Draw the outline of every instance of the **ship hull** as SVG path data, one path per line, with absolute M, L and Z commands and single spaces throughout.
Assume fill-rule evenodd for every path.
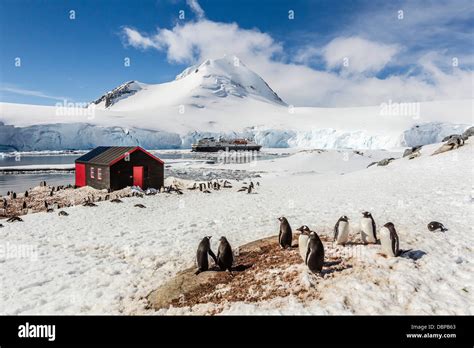
M 249 146 L 245 145 L 241 145 L 219 146 L 204 146 L 206 145 L 197 146 L 193 145 L 192 147 L 192 151 L 195 152 L 209 152 L 230 151 L 260 151 L 260 150 L 262 146 L 260 145 L 251 145 Z

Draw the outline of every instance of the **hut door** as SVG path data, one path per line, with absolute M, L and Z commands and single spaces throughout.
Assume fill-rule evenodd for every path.
M 86 186 L 86 168 L 85 164 L 77 163 L 75 165 L 75 182 L 76 186 L 81 187 Z
M 136 186 L 143 188 L 143 166 L 133 166 L 133 185 Z

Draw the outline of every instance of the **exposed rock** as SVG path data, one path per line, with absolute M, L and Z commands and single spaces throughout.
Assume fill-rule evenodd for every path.
M 132 95 L 142 88 L 134 81 L 129 81 L 125 83 L 108 92 L 102 96 L 98 99 L 92 102 L 94 104 L 98 104 L 105 100 L 105 108 L 109 107 L 119 100 L 126 96 Z
M 459 135 L 454 135 L 450 136 L 449 140 L 434 152 L 433 153 L 432 155 L 434 155 L 449 151 L 457 148 L 464 145 L 464 139 Z
M 190 268 L 181 272 L 157 289 L 151 292 L 147 297 L 149 309 L 159 310 L 174 307 L 191 307 L 198 304 L 211 303 L 216 305 L 209 314 L 214 314 L 220 311 L 227 302 L 257 302 L 271 299 L 277 297 L 295 296 L 301 299 L 314 299 L 318 297 L 318 291 L 310 285 L 302 284 L 302 274 L 307 269 L 302 261 L 297 248 L 297 238 L 295 234 L 292 249 L 281 249 L 278 244 L 277 236 L 270 237 L 252 242 L 238 248 L 234 258 L 233 277 L 227 272 L 219 270 L 215 267 L 195 275 L 196 267 Z M 314 275 L 315 279 L 323 279 L 341 275 L 340 272 L 353 267 L 348 263 L 351 258 L 342 258 L 334 252 L 334 247 L 327 235 L 319 235 L 328 251 L 322 275 L 318 276 Z
M 367 167 L 368 168 L 378 163 L 379 162 L 374 162 L 370 163 Z
M 419 146 L 415 146 L 409 149 L 406 149 L 403 154 L 403 157 L 409 156 L 410 155 L 414 153 L 414 152 L 418 152 L 422 147 L 421 145 Z
M 465 130 L 462 134 L 462 136 L 465 140 L 469 138 L 469 137 L 474 135 L 474 126 L 472 126 Z
M 396 159 L 394 158 L 388 158 L 384 159 L 380 160 L 382 161 L 377 162 L 377 166 L 385 166 L 392 162 L 392 161 Z

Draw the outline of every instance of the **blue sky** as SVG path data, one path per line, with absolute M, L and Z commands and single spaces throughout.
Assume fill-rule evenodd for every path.
M 288 102 L 297 105 L 338 106 L 375 104 L 387 99 L 452 99 L 472 97 L 473 37 L 474 18 L 472 1 L 391 1 L 241 0 L 185 0 L 139 1 L 115 0 L 49 1 L 1 0 L 0 5 L 0 101 L 18 103 L 53 105 L 64 98 L 77 102 L 90 101 L 125 81 L 136 80 L 147 83 L 159 83 L 171 80 L 188 65 L 224 54 L 236 54 L 250 67 L 258 73 Z M 346 56 L 351 61 L 347 68 L 341 64 Z M 126 56 L 132 61 L 129 67 L 123 66 Z M 16 57 L 21 58 L 21 67 L 14 66 Z M 75 11 L 75 19 L 70 20 L 70 10 Z M 294 19 L 289 18 L 289 10 L 294 11 Z M 186 19 L 178 18 L 182 9 Z M 403 10 L 403 19 L 398 17 Z

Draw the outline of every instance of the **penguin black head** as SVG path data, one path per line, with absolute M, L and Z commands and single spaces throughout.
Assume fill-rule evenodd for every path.
M 304 234 L 307 234 L 311 232 L 308 226 L 306 225 L 304 225 L 302 226 L 295 230 L 302 232 L 300 233 Z
M 222 236 L 221 236 L 219 240 L 221 242 L 226 243 L 227 241 L 226 237 Z
M 279 217 L 278 220 L 283 223 L 286 222 L 288 222 L 286 218 L 282 216 L 283 217 Z
M 365 218 L 368 218 L 372 217 L 371 213 L 366 211 L 362 213 Z
M 349 219 L 346 215 L 342 215 L 344 216 L 341 216 L 340 220 L 343 221 L 347 222 Z
M 383 226 L 385 227 L 389 230 L 391 231 L 395 231 L 395 227 L 393 223 L 392 222 L 388 222 Z
M 317 232 L 311 231 L 309 235 L 310 239 L 316 239 L 318 237 L 316 233 Z

